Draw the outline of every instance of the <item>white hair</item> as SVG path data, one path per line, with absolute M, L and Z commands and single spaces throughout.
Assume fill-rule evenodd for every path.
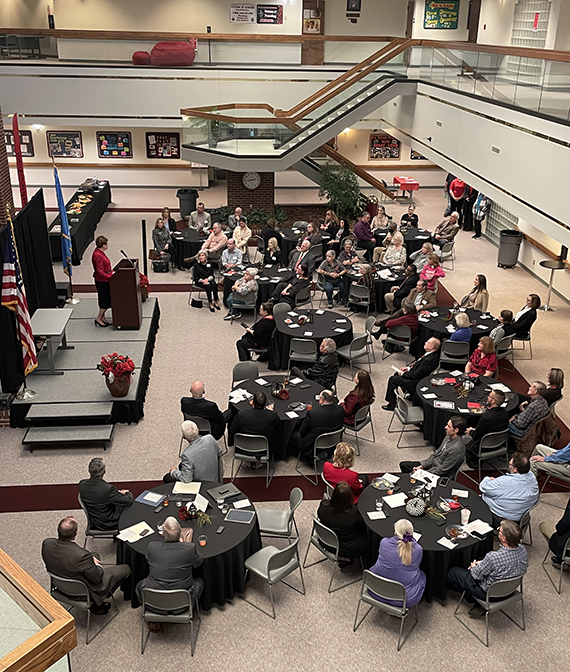
M 163 524 L 162 533 L 163 539 L 166 541 L 175 542 L 179 540 L 181 532 L 181 527 L 177 519 L 172 516 L 168 516 L 165 520 Z
M 186 420 L 187 421 L 182 422 L 181 427 L 182 434 L 186 440 L 190 443 L 196 440 L 199 435 L 199 431 L 197 426 L 194 422 Z
M 257 269 L 252 267 L 248 268 L 247 267 L 246 271 L 248 274 L 254 278 L 257 276 Z
M 455 211 L 450 214 L 451 217 L 457 217 L 455 218 L 459 219 L 459 213 L 456 211 Z

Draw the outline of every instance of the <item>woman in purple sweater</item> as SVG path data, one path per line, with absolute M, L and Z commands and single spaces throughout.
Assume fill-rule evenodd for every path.
M 426 575 L 419 568 L 423 554 L 423 550 L 413 537 L 413 525 L 409 520 L 401 519 L 394 524 L 394 537 L 382 539 L 380 543 L 379 555 L 375 565 L 369 571 L 379 576 L 402 583 L 406 589 L 406 606 L 411 607 L 420 602 L 424 592 L 426 581 Z M 401 606 L 401 601 L 396 601 L 383 599 L 376 595 L 371 593 L 377 600 L 397 606 Z

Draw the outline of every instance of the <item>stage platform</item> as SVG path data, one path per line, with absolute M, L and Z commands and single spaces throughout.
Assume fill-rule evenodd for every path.
M 19 401 L 14 399 L 11 412 L 11 425 L 15 427 L 26 427 L 25 417 L 32 404 L 66 403 L 70 404 L 113 401 L 112 422 L 138 422 L 144 415 L 144 406 L 156 336 L 159 325 L 160 311 L 157 298 L 149 298 L 143 305 L 143 318 L 140 330 L 120 330 L 113 327 L 101 328 L 95 326 L 93 316 L 97 314 L 97 299 L 82 299 L 80 304 L 73 306 L 73 312 L 66 331 L 68 344 L 75 347 L 70 350 L 57 350 L 55 357 L 56 371 L 61 371 L 60 376 L 42 373 L 48 369 L 47 352 L 41 351 L 38 360 L 39 368 L 27 377 L 27 386 L 37 393 L 33 400 Z M 132 358 L 136 366 L 129 394 L 125 397 L 117 399 L 111 397 L 101 373 L 96 367 L 102 356 L 114 352 L 126 355 Z

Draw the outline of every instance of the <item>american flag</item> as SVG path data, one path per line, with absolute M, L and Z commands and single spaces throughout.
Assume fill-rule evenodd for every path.
M 15 249 L 10 222 L 4 253 L 1 290 L 1 305 L 5 306 L 16 313 L 18 321 L 18 331 L 22 349 L 23 371 L 26 376 L 37 367 L 36 351 L 22 276 Z

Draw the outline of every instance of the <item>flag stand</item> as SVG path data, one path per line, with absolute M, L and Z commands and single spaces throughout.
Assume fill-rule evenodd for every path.
M 79 304 L 81 302 L 79 298 L 74 297 L 73 293 L 72 278 L 73 277 L 69 276 L 69 281 L 70 287 L 71 297 L 66 300 L 66 304 L 75 305 Z
M 21 401 L 22 400 L 29 400 L 34 399 L 37 395 L 37 393 L 29 388 L 26 387 L 26 378 L 23 385 L 24 385 L 23 389 L 16 394 L 16 398 Z

